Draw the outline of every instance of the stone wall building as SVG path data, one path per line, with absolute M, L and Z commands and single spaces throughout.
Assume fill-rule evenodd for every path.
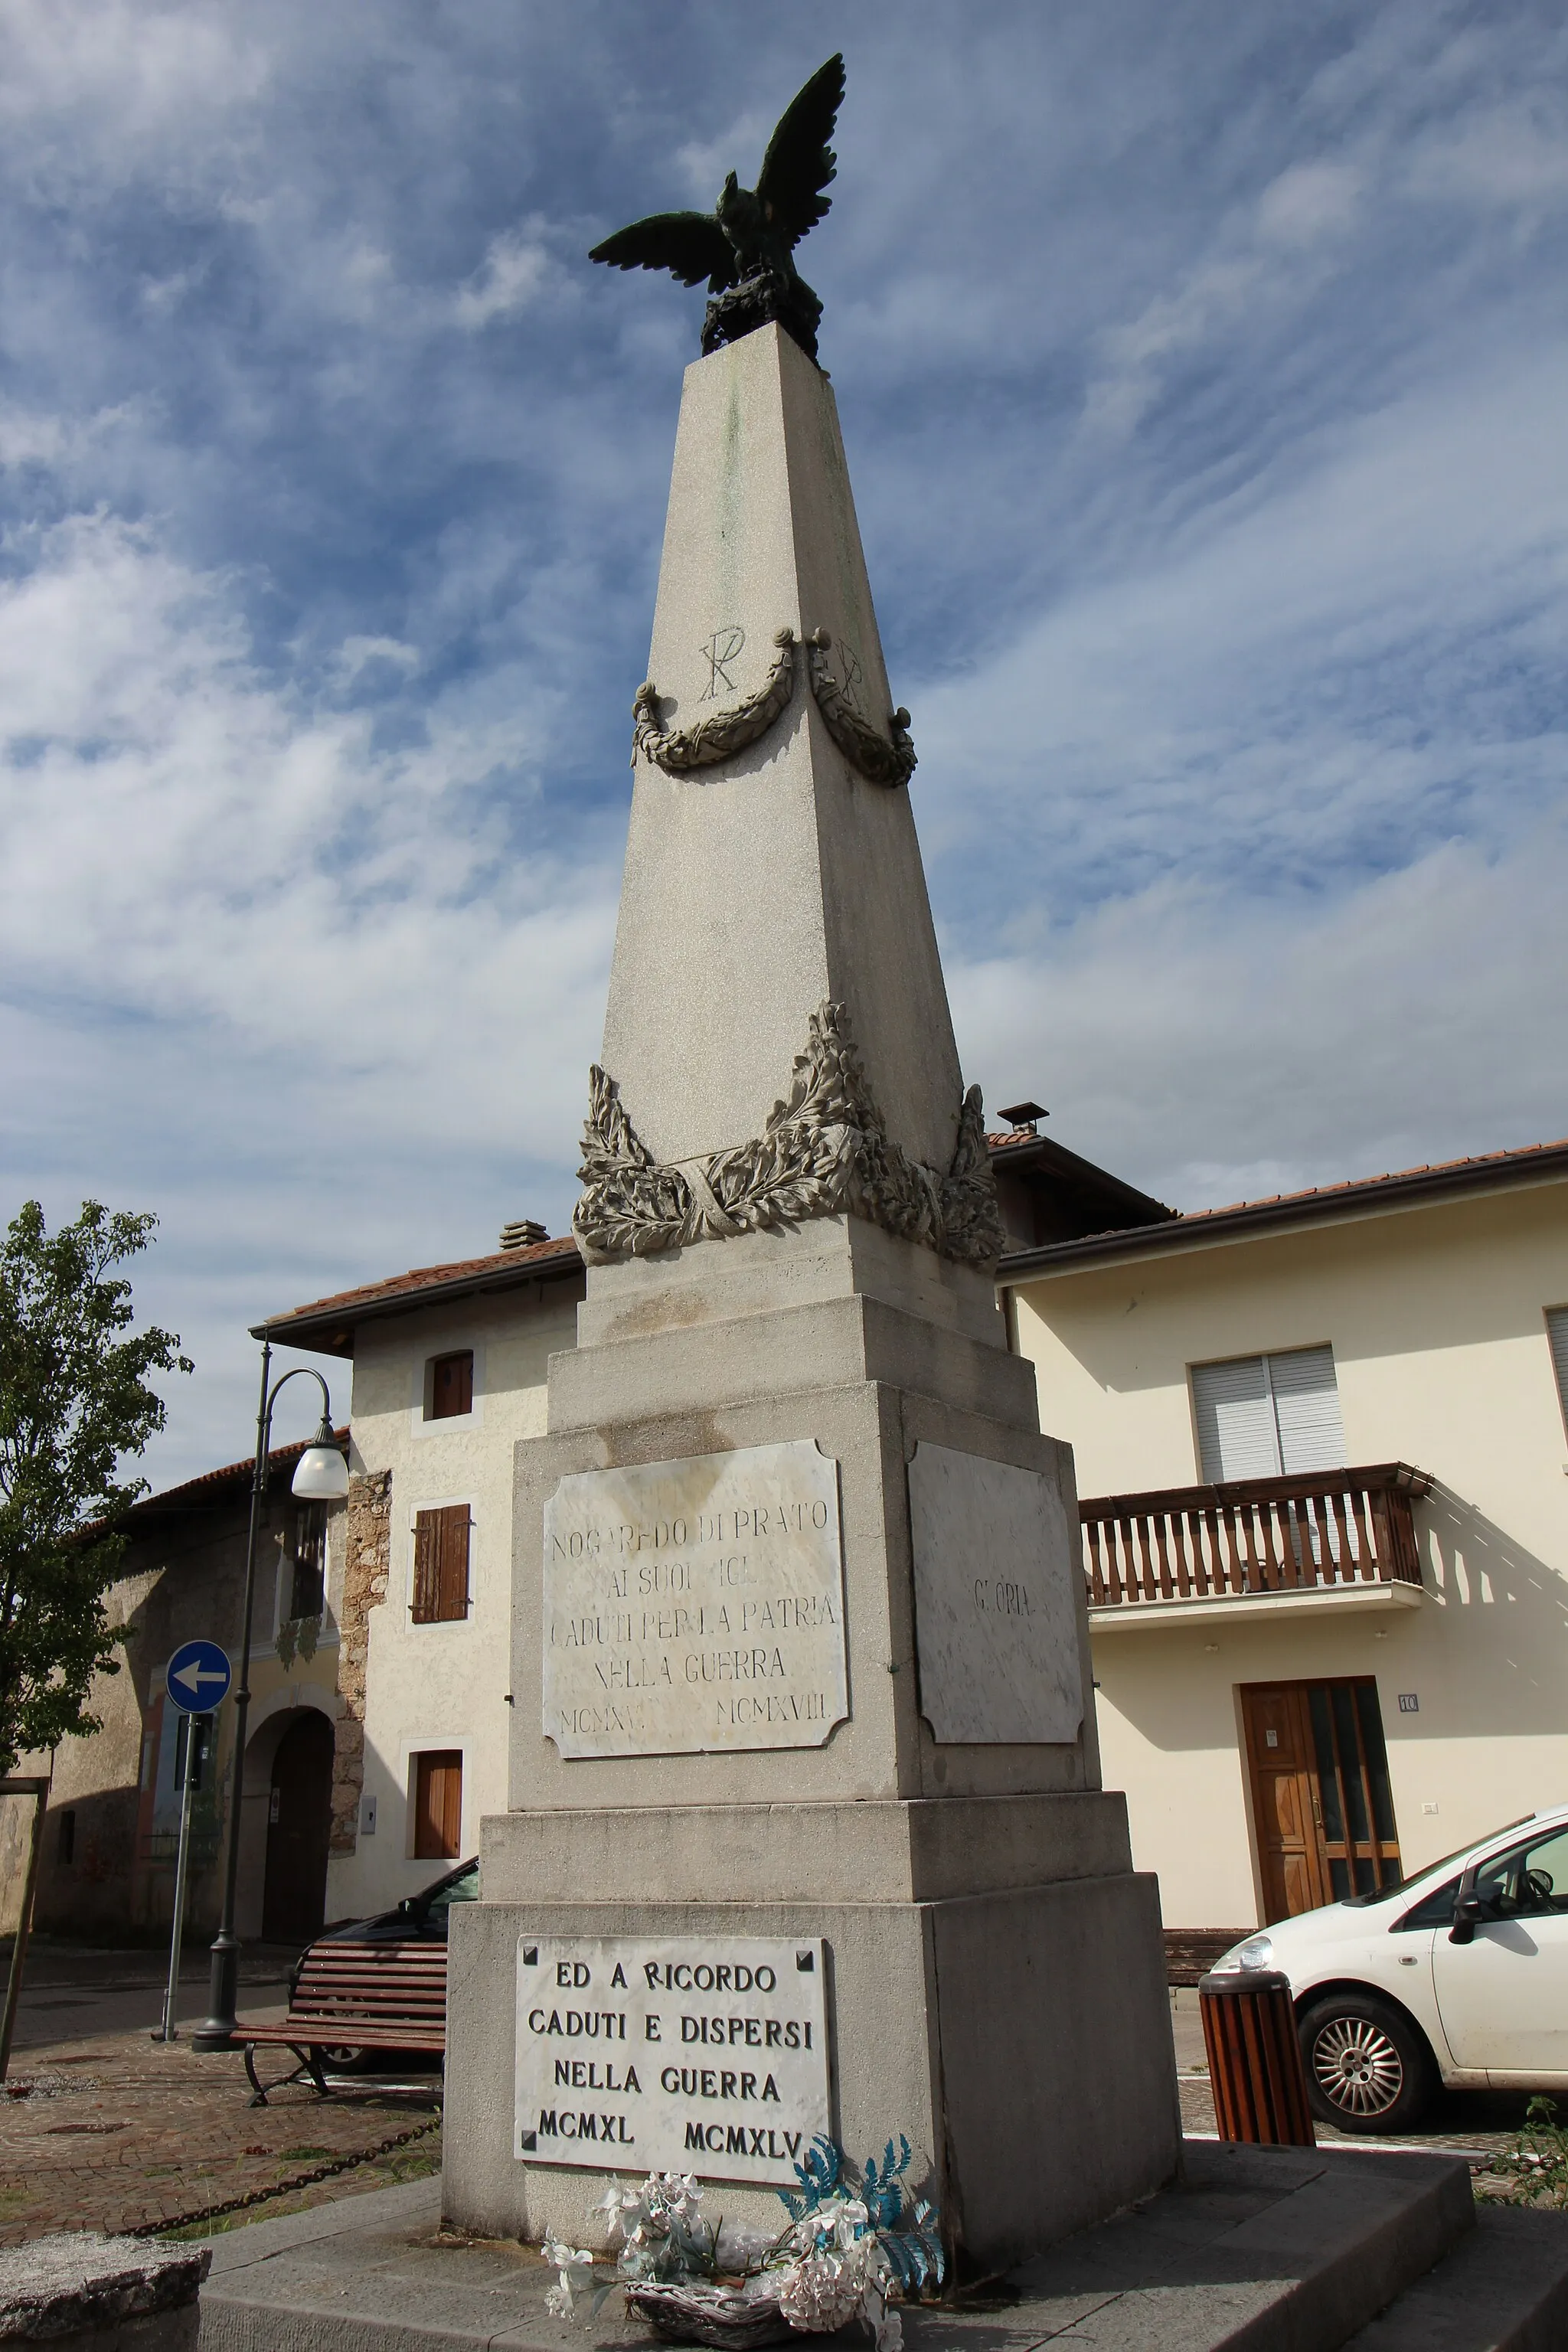
M 121 1628 L 118 1674 L 100 1676 L 90 1701 L 104 1727 L 93 1737 L 64 1740 L 53 1754 L 24 1759 L 17 1770 L 53 1775 L 43 1829 L 34 1924 L 41 1933 L 105 1941 L 167 1937 L 171 1921 L 180 1797 L 174 1785 L 177 1712 L 165 1698 L 164 1670 L 174 1649 L 197 1635 L 218 1641 L 237 1666 L 253 1463 L 246 1460 L 144 1499 L 128 1513 L 122 1571 L 107 1599 L 110 1619 Z M 245 1808 L 237 1921 L 245 1937 L 301 1943 L 323 1923 L 343 1562 L 344 1507 L 299 1504 L 289 1486 L 302 1444 L 273 1451 L 260 1534 L 252 1627 L 251 1705 L 243 1781 Z M 232 1702 L 219 1711 L 216 1753 L 195 1798 L 186 1933 L 196 1943 L 216 1933 L 221 1903 L 221 1859 L 236 1773 Z

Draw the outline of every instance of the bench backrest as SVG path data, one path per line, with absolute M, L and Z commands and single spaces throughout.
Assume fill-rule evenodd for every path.
M 358 1942 L 331 1938 L 310 1947 L 304 1957 L 289 2011 L 290 2018 L 311 2017 L 342 2027 L 356 2020 L 366 2022 L 408 2021 L 440 2029 L 445 2023 L 447 1990 L 447 1948 L 445 1943 L 430 1940 Z

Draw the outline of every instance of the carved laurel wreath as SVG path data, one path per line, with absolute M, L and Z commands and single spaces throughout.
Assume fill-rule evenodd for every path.
M 788 625 L 775 632 L 773 641 L 779 650 L 766 678 L 753 693 L 726 710 L 712 713 L 688 729 L 661 729 L 658 695 L 651 681 L 644 681 L 634 699 L 633 766 L 642 754 L 669 774 L 682 775 L 731 758 L 761 739 L 787 709 L 795 689 L 796 637 Z M 806 639 L 808 673 L 814 696 L 834 742 L 852 766 L 869 781 L 893 789 L 907 783 L 916 765 L 908 710 L 900 708 L 889 715 L 890 740 L 878 732 L 853 707 L 826 658 L 833 643 L 827 631 L 818 628 Z
M 795 1061 L 788 1097 L 775 1103 L 761 1136 L 735 1149 L 679 1164 L 657 1163 L 630 1124 L 615 1081 L 597 1065 L 591 1069 L 590 1110 L 584 1132 L 583 1191 L 574 1216 L 574 1232 L 589 1263 L 655 1254 L 706 1239 L 782 1226 L 821 1215 L 853 1213 L 953 1259 L 988 1265 L 1000 1256 L 1005 1241 L 977 1087 L 964 1095 L 954 1156 L 946 1176 L 913 1160 L 889 1138 L 851 1037 L 847 1007 L 826 1001 L 811 1018 L 809 1045 Z

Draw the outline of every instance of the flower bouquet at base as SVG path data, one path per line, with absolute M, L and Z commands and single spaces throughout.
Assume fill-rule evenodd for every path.
M 792 2217 L 779 2238 L 737 2267 L 720 2263 L 720 2225 L 709 2225 L 699 2212 L 701 2192 L 692 2176 L 651 2173 L 637 2190 L 612 2182 L 593 2213 L 604 2215 L 616 2256 L 614 2272 L 595 2270 L 594 2254 L 547 2236 L 542 2252 L 560 2275 L 547 2299 L 552 2315 L 572 2316 L 579 2296 L 586 2296 L 592 2316 L 618 2286 L 629 2308 L 668 2338 L 742 2351 L 802 2333 L 833 2333 L 857 2318 L 868 2328 L 877 2352 L 899 2352 L 902 2328 L 896 2303 L 938 2291 L 946 2274 L 936 2210 L 905 2185 L 912 2151 L 906 2138 L 858 2168 L 833 2140 L 819 2135 L 804 2164 L 795 2166 L 799 2192 L 779 2191 Z

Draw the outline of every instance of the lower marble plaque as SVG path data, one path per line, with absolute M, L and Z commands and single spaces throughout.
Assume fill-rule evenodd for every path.
M 807 1440 L 672 1461 L 570 1475 L 562 1479 L 543 1511 L 542 1730 L 564 1758 L 820 1746 L 847 1712 L 837 1464 Z
M 1041 1473 L 920 1442 L 909 1471 L 921 1708 L 938 1741 L 953 1744 L 1071 1743 L 1079 1738 L 1083 1714 L 1083 1684 L 1074 1580 L 1079 1576 L 1077 1531 L 1070 1528 L 1058 1485 Z
M 658 2168 L 725 2180 L 795 2186 L 795 2163 L 830 2126 L 823 1946 L 821 1940 L 524 1937 L 518 1944 L 514 2153 L 522 2162 L 643 2173 Z

